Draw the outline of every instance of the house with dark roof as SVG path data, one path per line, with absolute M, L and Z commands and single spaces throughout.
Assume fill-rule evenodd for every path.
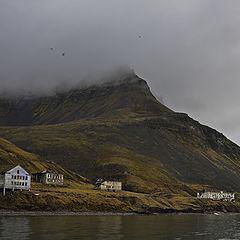
M 0 169 L 0 188 L 3 189 L 3 193 L 5 196 L 5 193 L 6 189 L 17 190 L 30 190 L 31 179 L 31 175 L 24 169 L 19 165 L 15 166 L 16 167 L 9 165 L 5 166 L 1 166 Z
M 32 176 L 32 180 L 36 182 L 40 182 L 45 184 L 58 185 L 63 185 L 63 174 L 60 174 L 55 171 L 56 170 L 49 169 L 41 172 L 33 173 Z

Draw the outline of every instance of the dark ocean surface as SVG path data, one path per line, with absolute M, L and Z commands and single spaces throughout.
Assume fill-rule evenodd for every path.
M 199 240 L 201 239 L 212 240 L 216 239 L 221 240 L 240 239 L 240 215 L 236 214 L 224 214 L 216 215 L 212 214 L 204 215 L 185 214 L 183 215 L 139 216 L 141 215 L 125 216 L 0 216 L 0 239 L 8 240 L 9 239 L 19 240 L 32 239 L 36 240 L 40 239 L 63 240 L 79 239 L 90 240 L 118 240 L 122 239 L 127 240 L 156 240 L 161 239 L 168 240 L 172 239 L 179 240 Z

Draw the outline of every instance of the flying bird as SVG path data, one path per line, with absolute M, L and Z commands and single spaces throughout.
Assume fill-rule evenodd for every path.
M 142 38 L 141 34 L 140 36 L 139 34 L 138 38 Z
M 51 48 L 49 49 L 53 51 L 53 48 Z
M 62 56 L 65 56 L 65 53 L 62 53 Z

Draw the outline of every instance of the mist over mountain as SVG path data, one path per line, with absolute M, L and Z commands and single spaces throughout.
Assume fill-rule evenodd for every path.
M 48 95 L 38 93 L 38 95 L 18 95 L 11 96 L 5 95 L 0 98 L 0 124 L 17 126 L 26 125 L 53 124 L 93 117 L 98 118 L 113 118 L 126 117 L 130 114 L 133 116 L 144 114 L 158 114 L 163 111 L 166 112 L 170 111 L 168 108 L 158 102 L 156 98 L 152 95 L 146 82 L 135 74 L 133 70 L 124 68 L 110 75 L 103 80 L 92 83 L 90 86 L 80 84 L 70 87 L 65 86 L 65 85 Z
M 114 81 L 117 85 L 118 80 L 123 78 L 124 76 L 131 75 L 135 74 L 134 70 L 130 68 L 130 67 L 126 65 L 122 65 L 108 70 L 102 70 L 104 69 L 98 71 L 94 69 L 89 73 L 84 76 L 80 73 L 74 78 L 68 78 L 63 76 L 59 77 L 55 74 L 51 74 L 51 77 L 49 76 L 42 79 L 42 81 L 37 78 L 33 78 L 29 81 L 19 81 L 20 84 L 16 83 L 12 85 L 11 82 L 2 85 L 0 89 L 0 97 L 12 98 L 16 98 L 21 97 L 28 98 L 47 95 L 53 95 L 60 92 L 66 92 L 72 89 L 79 89 L 86 88 L 92 86 L 99 86 L 105 83 L 111 81 L 114 85 Z M 41 74 L 38 75 L 41 76 Z
M 169 107 L 177 111 L 187 112 L 199 121 L 218 129 L 236 142 L 239 142 L 240 129 L 239 124 L 240 115 L 238 106 L 239 96 L 239 32 L 240 17 L 238 11 L 240 5 L 239 1 L 211 0 L 186 0 L 158 1 L 134 0 L 126 1 L 90 0 L 74 1 L 60 0 L 33 2 L 26 0 L 19 1 L 15 0 L 2 0 L 0 4 L 0 47 L 1 51 L 0 66 L 0 89 L 15 92 L 47 91 L 65 82 L 73 85 L 84 79 L 91 82 L 91 76 L 97 77 L 100 72 L 110 71 L 121 65 L 126 64 L 135 70 L 138 75 L 146 80 L 156 96 L 162 96 Z

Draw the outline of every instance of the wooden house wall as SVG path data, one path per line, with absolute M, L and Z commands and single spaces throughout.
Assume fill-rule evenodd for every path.
M 16 167 L 10 170 L 5 173 L 5 188 L 14 189 L 30 190 L 31 177 L 22 167 L 18 166 L 16 166 Z
M 0 188 L 3 188 L 4 184 L 4 174 L 0 175 Z

